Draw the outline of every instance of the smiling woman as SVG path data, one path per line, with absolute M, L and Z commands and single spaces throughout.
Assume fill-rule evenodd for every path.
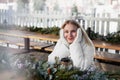
M 87 70 L 93 68 L 93 61 L 95 50 L 93 44 L 89 38 L 88 37 L 85 31 L 84 30 L 76 21 L 72 20 L 67 20 L 63 25 L 60 31 L 60 38 L 57 43 L 53 51 L 48 57 L 48 63 L 50 64 L 54 64 L 55 62 L 55 57 L 59 57 L 59 60 L 61 60 L 61 59 L 66 57 L 70 57 L 73 63 L 73 66 L 80 69 L 81 70 Z
M 65 26 L 63 32 L 64 30 L 64 36 L 68 43 L 71 44 L 74 40 L 77 35 L 77 27 L 71 24 L 66 24 L 66 28 Z

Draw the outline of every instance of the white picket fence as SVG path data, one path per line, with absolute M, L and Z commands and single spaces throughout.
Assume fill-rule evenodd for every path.
M 115 31 L 120 31 L 120 17 L 118 14 L 118 18 L 112 18 L 111 19 L 110 14 L 103 14 L 101 17 L 98 13 L 95 17 L 89 16 L 90 17 L 84 16 L 80 23 L 86 30 L 88 27 L 91 27 L 92 30 L 99 33 L 99 34 L 103 35 L 107 35 L 108 33 L 117 32 Z M 80 19 L 79 16 L 78 19 Z
M 74 19 L 78 21 L 81 25 L 82 26 L 86 29 L 89 27 L 96 32 L 98 32 L 100 34 L 105 35 L 109 33 L 119 31 L 120 29 L 120 16 L 119 16 L 116 18 L 111 18 L 110 14 L 102 14 L 102 16 L 99 15 L 101 14 L 96 14 L 95 16 L 89 15 L 90 16 L 86 15 L 88 16 L 82 15 L 73 15 L 70 13 L 53 12 L 46 12 L 48 11 L 41 12 L 25 13 L 27 12 L 20 13 L 8 10 L 0 10 L 0 23 L 3 24 L 3 23 L 7 25 L 19 25 L 24 27 L 25 26 L 29 27 L 33 26 L 38 27 L 51 27 L 56 26 L 61 27 L 61 26 L 64 22 L 65 20 L 70 19 Z
M 45 27 L 60 26 L 60 24 L 61 24 L 71 15 L 67 14 L 54 12 L 50 13 L 45 12 L 41 12 L 27 13 L 8 13 L 8 11 L 0 11 L 0 16 L 1 20 L 0 18 L 0 23 L 14 24 L 15 25 L 26 26 L 30 27 L 30 26 Z

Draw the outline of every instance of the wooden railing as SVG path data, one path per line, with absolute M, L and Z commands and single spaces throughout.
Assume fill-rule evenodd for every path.
M 1 39 L 0 42 L 3 43 L 7 44 L 7 48 L 9 45 L 9 44 L 13 44 L 19 46 L 20 47 L 24 47 L 25 50 L 30 50 L 31 46 L 32 48 L 33 49 L 44 49 L 42 48 L 47 47 L 56 43 L 57 41 L 57 37 L 56 39 L 43 37 L 36 36 L 34 35 L 35 36 L 31 35 L 24 35 L 16 34 L 10 33 L 12 34 L 6 33 L 3 32 L 3 34 L 1 31 L 0 35 L 3 36 L 9 37 L 7 36 L 11 37 L 11 39 L 7 38 Z M 24 40 L 20 41 L 16 41 L 16 38 L 15 40 L 13 39 L 12 38 L 12 37 L 21 38 Z M 38 42 L 35 41 L 36 39 L 37 41 Z
M 39 50 L 41 49 L 45 51 L 51 51 L 49 52 L 53 51 L 53 50 L 58 39 L 59 38 L 53 38 L 55 39 L 46 37 L 40 37 L 33 35 L 26 35 L 28 36 L 23 35 L 19 35 L 15 34 L 17 35 L 14 34 L 0 33 L 1 36 L 5 36 L 18 37 L 22 38 L 24 40 L 21 42 L 15 42 L 13 39 L 13 44 L 12 41 L 11 43 L 9 39 L 5 40 L 0 40 L 0 43 L 6 43 L 7 45 L 12 44 L 19 46 L 20 47 L 24 47 L 25 50 L 29 51 L 31 49 L 39 49 Z M 117 58 L 106 57 L 108 56 L 103 56 L 96 54 L 95 54 L 94 58 L 97 59 L 109 61 L 116 62 L 120 62 L 120 53 L 119 55 L 120 49 L 120 45 L 113 45 L 105 42 L 99 41 L 93 41 L 94 45 L 96 49 L 96 53 L 100 53 L 100 52 L 104 53 L 101 55 L 108 54 L 109 54 L 108 50 L 111 49 L 115 50 L 115 54 L 113 55 L 118 55 L 117 57 L 119 58 L 115 59 Z M 39 40 L 36 42 L 31 40 Z M 99 49 L 101 50 L 98 50 Z
M 1 31 L 0 35 L 5 36 L 9 36 L 14 37 L 18 38 L 17 37 L 25 39 L 24 40 L 24 46 L 29 47 L 31 46 L 29 46 L 30 44 L 30 39 L 35 40 L 35 39 L 41 41 L 46 41 L 46 43 L 51 43 L 49 42 L 53 43 L 56 43 L 58 39 L 58 38 L 45 37 L 41 37 L 33 35 L 24 35 L 16 34 L 2 33 Z M 95 40 L 93 40 L 94 45 L 97 51 L 98 48 L 101 48 L 100 51 L 103 51 L 104 48 L 107 53 L 108 49 L 112 49 L 116 51 L 115 52 L 119 54 L 120 48 L 120 44 L 112 44 L 101 41 Z M 10 43 L 9 38 L 6 42 L 6 40 L 0 40 L 0 42 L 6 43 Z M 51 51 L 52 51 L 52 50 L 51 49 Z

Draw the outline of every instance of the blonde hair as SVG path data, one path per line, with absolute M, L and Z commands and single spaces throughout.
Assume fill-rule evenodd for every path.
M 83 37 L 88 45 L 93 45 L 92 42 L 83 28 L 79 25 L 77 21 L 73 20 L 68 20 L 66 21 L 65 21 L 61 28 L 64 29 L 64 28 L 67 24 L 71 24 L 76 26 L 76 27 L 81 29 L 83 36 Z

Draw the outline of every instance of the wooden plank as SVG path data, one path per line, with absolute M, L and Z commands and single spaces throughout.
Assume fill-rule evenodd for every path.
M 0 43 L 9 43 L 9 41 L 4 40 L 0 40 Z
M 106 43 L 102 41 L 93 41 L 93 42 L 95 46 L 96 47 L 100 48 L 104 48 L 116 50 L 120 50 L 120 45 L 115 44 L 117 45 L 114 44 Z
M 94 58 L 100 60 L 109 61 L 112 62 L 110 61 L 115 62 L 116 62 L 120 63 L 120 59 L 115 59 L 106 57 L 96 56 L 95 54 Z
M 30 36 L 27 36 L 15 34 L 1 33 L 0 34 L 3 35 L 11 36 L 18 37 L 26 38 L 33 39 L 37 39 L 45 41 L 57 42 L 58 38 L 54 38 L 42 37 L 31 35 L 33 36 L 28 35 Z M 93 39 L 93 42 L 95 46 L 95 47 L 102 48 L 111 49 L 116 50 L 120 50 L 120 45 L 115 45 L 103 42 L 104 41 L 94 41 Z M 3 42 L 2 40 L 1 42 Z
M 41 43 L 39 42 L 40 43 L 36 42 L 30 42 L 30 48 L 35 49 L 43 49 L 52 45 L 54 44 Z M 15 45 L 19 46 L 20 47 L 24 47 L 24 43 L 16 43 Z
M 110 61 L 115 62 L 116 62 L 120 63 L 120 59 L 110 58 L 109 57 L 97 56 L 95 54 L 94 58 L 100 60 L 101 60 L 112 62 Z M 49 46 L 51 47 L 46 47 L 44 50 L 52 52 L 55 46 Z
M 112 62 L 116 62 L 120 63 L 120 59 L 112 58 L 101 56 L 99 56 L 95 55 L 94 57 L 95 59 L 107 61 Z M 52 45 L 54 46 L 46 47 L 44 50 L 52 52 L 55 46 L 56 45 Z
M 37 39 L 47 41 L 57 42 L 58 39 L 56 38 L 57 39 L 53 38 L 42 37 L 34 36 L 28 36 L 28 38 L 33 39 Z
M 116 50 L 120 50 L 120 45 L 116 45 L 110 44 L 100 41 L 93 41 L 95 47 L 102 48 L 111 49 Z M 28 37 L 31 38 L 37 39 L 35 38 L 42 40 L 48 41 L 57 42 L 58 39 L 48 38 L 44 38 L 38 37 L 40 38 L 33 36 Z
M 104 48 L 116 50 L 120 50 L 120 46 L 109 45 L 105 45 L 95 44 L 94 43 L 95 47 L 102 48 Z
M 30 47 L 32 47 L 32 49 L 43 49 L 47 51 L 51 51 L 52 52 L 55 46 L 56 45 L 45 43 L 40 43 L 30 42 Z M 113 45 L 100 41 L 93 41 L 93 42 L 95 46 L 95 47 L 108 49 L 119 50 L 120 50 L 120 45 Z M 40 39 L 40 40 L 47 41 L 57 42 L 58 39 L 48 38 L 39 37 L 33 36 L 29 36 L 26 38 Z M 115 59 L 101 56 L 94 56 L 95 59 L 99 59 L 107 61 L 120 62 L 120 60 L 119 59 Z M 0 42 L 8 44 L 14 44 L 19 46 L 23 46 L 24 48 L 24 43 L 17 43 L 8 41 L 0 40 Z M 12 35 L 7 34 L 3 34 L 6 35 L 18 37 L 21 37 L 21 36 L 17 35 L 14 35 L 10 34 Z M 25 38 L 27 37 L 23 36 L 22 37 Z
M 28 35 L 30 36 L 25 36 L 21 34 L 22 35 L 16 34 L 10 34 L 6 33 L 2 32 L 4 33 L 0 32 L 1 35 L 5 35 L 9 36 L 20 37 L 25 38 L 36 39 L 48 41 L 57 42 L 58 38 L 54 38 L 42 37 L 31 35 L 33 36 Z M 93 41 L 93 42 L 95 46 L 95 47 L 104 48 L 112 49 L 116 50 L 120 50 L 120 45 L 115 45 L 106 43 L 102 41 Z
M 53 46 L 48 47 L 47 46 L 44 50 L 52 52 L 55 46 L 56 45 L 51 45 Z
M 12 34 L 8 33 L 0 32 L 0 35 L 11 36 L 23 38 L 28 38 L 28 36 L 17 34 Z
M 100 48 L 111 49 L 116 50 L 120 50 L 120 45 L 113 45 L 103 42 L 93 41 L 95 47 L 98 48 Z M 52 49 L 53 47 L 49 47 L 48 46 L 46 50 L 49 50 L 49 48 L 50 48 L 50 52 L 51 51 L 54 49 Z
M 38 44 L 33 46 L 32 48 L 35 49 L 43 49 L 46 50 L 44 49 L 53 45 L 53 44 L 41 43 Z

